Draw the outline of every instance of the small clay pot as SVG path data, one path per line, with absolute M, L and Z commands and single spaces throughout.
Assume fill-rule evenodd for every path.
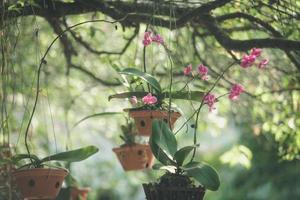
M 92 189 L 88 188 L 85 188 L 71 187 L 71 192 L 70 190 L 71 194 L 71 199 L 69 200 L 87 200 L 88 194 L 88 192 Z
M 20 191 L 24 199 L 55 199 L 58 193 L 61 188 L 64 178 L 68 175 L 68 171 L 63 169 L 36 168 L 31 169 L 18 170 L 13 173 L 13 175 L 16 181 L 17 187 Z
M 131 110 L 130 109 L 129 114 L 132 118 L 134 118 L 136 126 L 138 131 L 138 135 L 149 136 L 152 134 L 152 120 L 155 119 L 161 119 L 168 123 L 169 119 L 169 113 L 168 111 L 154 110 L 156 111 L 148 110 Z M 171 112 L 171 116 L 169 124 L 171 125 L 171 128 L 173 128 L 173 126 L 176 121 L 181 115 L 179 112 Z
M 181 175 L 168 175 L 162 177 L 160 182 L 158 183 L 143 184 L 143 187 L 146 197 L 147 200 L 199 200 L 203 200 L 203 198 L 205 194 L 205 190 L 203 187 L 199 186 L 195 186 L 187 176 Z
M 116 154 L 122 166 L 125 171 L 136 170 L 151 168 L 153 164 L 154 158 L 151 149 L 149 145 L 137 144 L 116 148 L 112 149 Z

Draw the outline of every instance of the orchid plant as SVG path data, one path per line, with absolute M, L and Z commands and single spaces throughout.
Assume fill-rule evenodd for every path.
M 154 169 L 158 169 L 167 170 L 169 173 L 179 175 L 185 175 L 196 180 L 199 183 L 207 189 L 212 190 L 218 190 L 220 183 L 219 176 L 215 169 L 209 165 L 203 162 L 195 161 L 192 159 L 188 159 L 190 156 L 192 151 L 197 148 L 198 145 L 186 146 L 178 149 L 178 143 L 174 135 L 167 124 L 160 120 L 154 120 L 152 124 L 152 134 L 150 138 L 150 142 L 151 149 L 153 153 L 156 158 L 160 163 L 153 166 Z
M 213 92 L 214 88 L 216 87 L 223 76 L 232 66 L 238 64 L 243 68 L 249 68 L 255 65 L 260 69 L 264 69 L 270 60 L 261 58 L 262 53 L 262 49 L 254 48 L 250 51 L 250 54 L 246 54 L 239 60 L 237 59 L 226 67 L 217 77 L 211 86 L 207 90 L 203 91 L 196 97 L 201 102 L 198 109 L 196 109 L 192 116 L 181 126 L 175 134 L 173 134 L 168 125 L 162 121 L 154 120 L 152 126 L 152 134 L 150 140 L 150 144 L 153 154 L 161 164 L 153 166 L 157 169 L 165 169 L 172 173 L 186 175 L 193 178 L 206 188 L 212 190 L 217 190 L 220 183 L 218 175 L 214 169 L 208 165 L 200 162 L 194 161 L 197 144 L 197 139 L 196 134 L 199 116 L 200 112 L 204 105 L 208 106 L 209 111 L 216 109 L 216 104 L 221 97 L 227 96 L 232 101 L 238 100 L 240 95 L 247 90 L 240 83 L 232 83 L 230 90 L 226 93 L 217 97 Z M 178 131 L 182 129 L 188 121 L 194 117 L 196 114 L 196 123 L 194 127 L 194 138 L 193 145 L 184 147 L 178 150 L 175 135 Z M 185 85 L 179 92 L 180 92 L 189 87 L 189 83 L 198 78 L 202 81 L 210 81 L 209 68 L 203 64 L 199 64 L 196 73 L 193 69 L 192 63 L 183 68 L 183 75 L 189 78 Z M 161 101 L 165 97 L 170 97 L 167 95 L 161 95 L 161 93 L 156 93 L 153 95 L 149 93 L 141 99 L 145 105 L 151 105 Z M 165 46 L 164 41 L 160 35 L 154 35 L 153 37 L 151 32 L 145 32 L 143 43 L 145 47 L 154 42 Z M 156 81 L 155 84 L 145 77 L 142 78 L 148 82 L 148 84 L 157 89 L 155 86 L 160 84 Z M 132 96 L 130 100 L 133 105 L 138 103 L 136 96 Z M 125 97 L 127 93 L 123 93 L 111 97 Z M 152 76 L 147 74 L 147 76 L 154 80 Z M 192 154 L 189 160 L 188 158 L 192 152 Z M 133 72 L 132 75 L 136 75 Z M 171 95 L 173 99 L 175 97 Z
M 225 69 L 216 80 L 213 85 L 205 94 L 202 98 L 202 102 L 203 106 L 205 104 L 209 107 L 209 111 L 211 111 L 215 109 L 215 103 L 222 97 L 228 95 L 229 99 L 233 101 L 234 101 L 238 100 L 240 95 L 244 92 L 246 92 L 245 87 L 238 83 L 233 83 L 229 92 L 218 97 L 216 97 L 216 95 L 211 92 L 216 86 L 219 81 L 223 76 L 225 72 L 229 70 L 234 64 L 240 63 L 241 68 L 249 68 L 255 65 L 260 69 L 264 69 L 270 60 L 266 59 L 261 59 L 262 49 L 258 48 L 252 48 L 250 54 L 246 54 L 244 55 L 241 60 L 236 60 L 238 61 L 234 62 L 227 67 Z M 184 87 L 188 87 L 186 86 L 197 77 L 199 76 L 200 79 L 204 81 L 208 81 L 210 79 L 208 67 L 202 64 L 200 64 L 197 68 L 197 72 L 194 72 L 191 64 L 187 65 L 189 66 L 184 67 L 183 72 L 184 76 L 189 76 L 191 77 Z
M 237 100 L 241 93 L 245 92 L 245 88 L 240 84 L 237 83 L 233 84 L 229 92 L 218 97 L 211 92 L 215 87 L 226 71 L 234 65 L 239 63 L 241 67 L 246 68 L 251 67 L 256 64 L 259 69 L 264 69 L 268 63 L 268 59 L 260 59 L 263 50 L 258 48 L 253 48 L 250 54 L 245 54 L 241 60 L 236 60 L 225 69 L 216 80 L 212 87 L 207 92 L 203 91 L 195 91 L 185 90 L 189 83 L 199 77 L 201 81 L 209 81 L 211 78 L 209 74 L 209 68 L 203 64 L 199 64 L 196 73 L 193 69 L 192 65 L 190 64 L 183 69 L 183 75 L 191 78 L 186 83 L 184 87 L 178 91 L 174 91 L 162 88 L 158 80 L 150 74 L 146 73 L 145 65 L 143 72 L 135 68 L 127 68 L 123 70 L 116 69 L 124 80 L 124 84 L 129 90 L 129 92 L 123 92 L 109 96 L 109 100 L 113 98 L 128 98 L 133 107 L 137 109 L 148 109 L 152 110 L 159 109 L 167 109 L 172 100 L 167 102 L 164 100 L 168 98 L 177 99 L 181 99 L 197 101 L 201 102 L 201 105 L 208 105 L 210 111 L 215 110 L 215 103 L 222 97 L 229 94 L 229 99 L 233 101 Z M 162 36 L 154 33 L 150 31 L 146 31 L 142 42 L 145 48 L 153 43 L 163 46 L 166 50 L 171 60 L 172 58 L 172 53 L 167 47 Z M 147 92 L 145 88 L 141 80 L 147 84 Z M 128 76 L 134 77 L 129 81 L 125 78 Z M 137 87 L 132 87 L 135 83 Z
M 109 100 L 116 98 L 128 98 L 134 109 L 158 110 L 156 109 L 166 110 L 169 106 L 167 101 L 164 101 L 168 98 L 190 100 L 199 101 L 199 96 L 203 95 L 203 91 L 182 91 L 182 90 L 170 92 L 165 89 L 163 89 L 159 82 L 155 77 L 150 74 L 141 71 L 135 68 L 127 68 L 118 72 L 120 75 L 133 76 L 133 79 L 130 81 L 123 76 L 124 79 L 126 80 L 124 84 L 129 90 L 129 92 L 124 92 L 112 95 L 109 96 Z M 145 86 L 146 84 L 150 91 L 146 91 Z M 135 83 L 137 86 L 133 86 Z
M 70 162 L 68 163 L 81 161 L 86 159 L 99 151 L 98 147 L 92 146 L 87 146 L 85 147 L 73 150 L 62 152 L 42 158 L 40 158 L 37 156 L 33 154 L 27 155 L 29 154 L 17 154 L 10 158 L 0 160 L 0 165 L 3 164 L 3 165 L 8 164 L 13 164 L 19 166 L 19 169 L 26 168 L 24 169 L 33 168 L 39 168 L 50 167 L 61 168 L 61 166 L 58 162 Z M 52 165 L 51 162 L 56 162 L 56 165 Z
M 128 119 L 127 120 L 127 124 L 125 125 L 121 125 L 122 134 L 120 136 L 121 139 L 123 140 L 124 144 L 120 146 L 122 146 L 133 145 L 137 143 L 137 140 L 134 128 L 134 123 Z

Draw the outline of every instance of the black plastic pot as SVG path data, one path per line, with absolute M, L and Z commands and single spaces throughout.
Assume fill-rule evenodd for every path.
M 155 183 L 143 184 L 143 186 L 146 197 L 147 200 L 202 200 L 204 196 L 205 192 L 204 188 L 200 186 L 195 186 L 189 178 L 189 177 L 183 175 L 171 174 L 164 174 L 166 175 L 162 176 L 159 183 Z

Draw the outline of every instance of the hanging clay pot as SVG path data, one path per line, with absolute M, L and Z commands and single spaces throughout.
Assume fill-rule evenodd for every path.
M 18 188 L 25 199 L 55 199 L 58 193 L 61 188 L 63 182 L 68 173 L 67 170 L 61 169 L 38 168 L 34 168 L 32 169 L 17 170 L 13 174 Z
M 169 113 L 168 111 L 154 110 L 155 111 L 149 110 L 131 110 L 130 109 L 129 114 L 132 118 L 134 118 L 136 126 L 138 131 L 138 135 L 149 136 L 151 135 L 152 131 L 152 120 L 155 119 L 161 119 L 168 123 L 169 120 Z M 173 112 L 172 110 L 171 115 L 170 121 L 169 123 L 171 126 L 172 129 L 173 127 L 173 126 L 176 121 L 181 115 L 179 112 Z
M 143 184 L 143 187 L 146 197 L 147 200 L 170 200 L 168 199 L 177 200 L 203 200 L 205 193 L 205 189 L 201 186 L 195 186 L 190 179 L 190 178 L 184 175 L 171 174 L 167 174 L 162 177 L 161 178 L 159 183 L 157 183 Z
M 151 168 L 153 164 L 154 158 L 151 149 L 149 145 L 137 144 L 133 144 L 135 145 L 130 145 L 113 149 L 113 150 L 116 154 L 122 166 L 125 171 L 135 170 L 139 170 L 149 168 Z
M 84 188 L 74 187 L 69 188 L 72 190 L 70 190 L 71 196 L 70 194 L 71 198 L 70 200 L 87 200 L 88 195 L 88 191 L 89 193 L 91 189 L 89 188 Z

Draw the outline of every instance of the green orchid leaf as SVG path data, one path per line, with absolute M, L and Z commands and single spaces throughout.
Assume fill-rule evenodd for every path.
M 81 161 L 86 159 L 99 151 L 99 150 L 97 147 L 93 146 L 89 146 L 85 147 L 74 150 L 63 152 L 56 154 L 52 155 L 42 159 L 41 162 L 56 161 L 75 162 Z
M 175 91 L 171 93 L 171 98 L 173 99 L 177 99 L 188 100 L 197 101 L 201 102 L 204 94 L 206 93 L 203 91 Z M 170 97 L 170 93 L 169 92 L 166 92 L 162 93 L 163 97 L 164 98 L 168 98 Z
M 84 121 L 91 118 L 96 117 L 108 116 L 113 115 L 119 115 L 124 113 L 120 112 L 101 112 L 103 113 L 98 113 L 87 116 L 75 123 L 72 128 L 76 127 L 78 125 Z
M 170 165 L 166 165 L 166 166 L 159 163 L 154 165 L 153 165 L 152 169 L 157 170 L 166 170 L 172 173 L 174 173 L 176 169 L 176 166 Z
M 19 161 L 27 159 L 31 159 L 35 161 L 33 162 L 39 163 L 40 161 L 40 160 L 36 155 L 32 154 L 28 155 L 30 154 L 18 154 L 12 157 L 12 162 L 15 164 L 17 164 Z
M 190 153 L 195 147 L 196 149 L 196 146 L 188 146 L 184 147 L 180 149 L 175 153 L 174 158 L 179 166 L 182 166 L 184 162 Z
M 156 159 L 164 165 L 166 166 L 169 165 L 175 165 L 177 164 L 173 161 L 171 156 L 166 154 L 153 140 L 153 137 L 150 137 L 149 142 L 152 152 Z
M 195 161 L 192 161 L 188 163 L 181 167 L 186 170 L 187 169 L 194 168 L 199 166 L 203 163 Z
M 125 92 L 112 95 L 111 94 L 108 98 L 109 101 L 114 98 L 120 98 L 122 99 L 127 98 L 131 98 L 132 96 L 136 96 L 137 98 L 141 98 L 147 95 L 148 93 L 149 92 L 144 92 L 140 91 L 142 92 Z
M 157 92 L 157 93 L 161 93 L 162 90 L 160 85 L 158 81 L 151 75 L 147 73 L 145 73 L 137 69 L 133 68 L 127 68 L 119 72 L 120 74 L 131 75 L 136 76 L 140 78 L 153 87 Z
M 185 169 L 186 172 L 188 176 L 192 177 L 202 185 L 206 188 L 213 191 L 219 190 L 218 189 L 220 185 L 219 175 L 218 174 L 214 168 L 206 164 L 202 163 L 203 164 L 194 167 Z
M 160 120 L 153 120 L 152 127 L 152 134 L 151 136 L 153 140 L 161 149 L 165 151 L 173 157 L 175 153 L 177 150 L 177 143 L 176 139 L 174 135 L 167 124 L 164 121 Z

